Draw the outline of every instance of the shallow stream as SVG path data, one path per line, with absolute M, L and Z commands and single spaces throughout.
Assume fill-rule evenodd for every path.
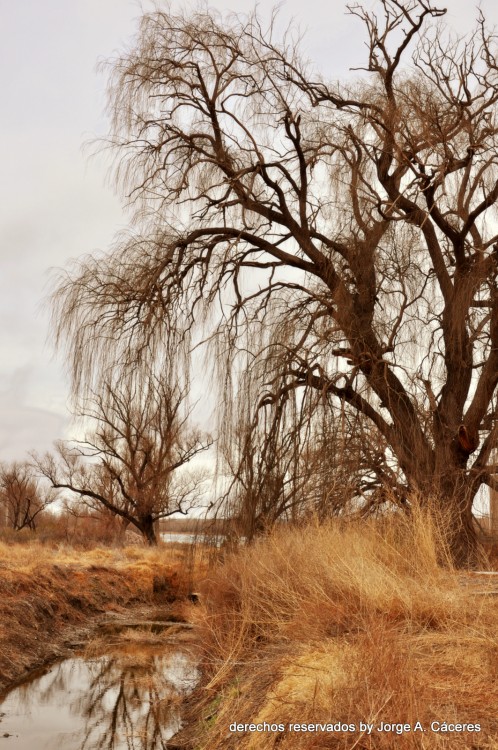
M 198 671 L 187 647 L 175 643 L 173 638 L 164 637 L 148 623 L 146 628 L 137 625 L 113 628 L 111 637 L 108 633 L 92 643 L 85 651 L 59 662 L 32 676 L 7 694 L 0 704 L 0 750 L 108 750 L 166 750 L 169 739 L 181 728 L 181 703 L 184 696 L 193 690 L 198 679 Z

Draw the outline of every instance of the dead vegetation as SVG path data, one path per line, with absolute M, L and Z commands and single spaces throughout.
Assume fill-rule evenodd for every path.
M 87 630 L 91 618 L 109 611 L 122 611 L 128 607 L 155 602 L 166 604 L 185 594 L 190 586 L 185 557 L 179 550 L 160 548 L 153 550 L 137 547 L 118 549 L 97 548 L 91 551 L 75 550 L 66 546 L 55 549 L 39 544 L 8 545 L 0 542 L 0 689 L 22 676 L 28 670 L 59 654 L 77 630 Z
M 283 529 L 234 555 L 212 574 L 204 589 L 205 603 L 197 610 L 203 651 L 205 695 L 195 746 L 207 750 L 226 748 L 303 748 L 443 748 L 498 747 L 498 660 L 498 597 L 473 593 L 476 587 L 462 584 L 462 575 L 441 562 L 437 529 L 421 517 L 410 523 L 403 519 L 341 526 L 338 522 L 313 528 Z M 360 733 L 229 732 L 231 722 L 281 724 L 308 722 L 376 723 L 383 722 L 422 724 L 427 732 L 395 734 L 373 731 L 371 737 Z M 437 733 L 430 730 L 431 721 L 480 723 L 481 733 Z
M 107 253 L 84 256 L 54 277 L 52 304 L 54 338 L 72 374 L 73 393 L 78 397 L 90 394 L 117 365 L 116 379 L 155 363 L 171 364 L 188 378 L 189 366 L 209 393 L 212 385 L 190 355 L 207 347 L 218 375 L 217 421 L 228 475 L 245 523 L 248 516 L 257 535 L 278 518 L 294 518 L 304 498 L 332 513 L 341 495 L 322 491 L 335 448 L 324 438 L 324 461 L 317 460 L 313 449 L 323 441 L 319 426 L 328 411 L 347 438 L 361 437 L 353 486 L 356 502 L 375 508 L 388 497 L 400 508 L 436 493 L 441 510 L 451 506 L 447 530 L 453 562 L 463 569 L 478 566 L 480 553 L 472 512 L 475 497 L 487 487 L 498 490 L 498 466 L 493 458 L 498 436 L 498 236 L 495 225 L 498 196 L 498 48 L 496 34 L 480 11 L 469 35 L 458 39 L 444 17 L 447 11 L 428 0 L 381 0 L 345 5 L 364 29 L 353 76 L 339 80 L 323 75 L 305 55 L 293 25 L 281 35 L 278 16 L 222 14 L 204 6 L 177 11 L 160 4 L 142 16 L 136 38 L 108 62 L 110 131 L 101 146 L 115 157 L 114 178 L 132 219 L 128 230 L 119 232 Z M 246 372 L 254 385 L 249 402 L 231 419 L 247 383 Z

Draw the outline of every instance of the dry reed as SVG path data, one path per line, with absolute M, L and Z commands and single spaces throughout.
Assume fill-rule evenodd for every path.
M 447 565 L 438 527 L 425 516 L 417 513 L 410 521 L 397 518 L 358 524 L 334 524 L 281 530 L 229 558 L 206 581 L 203 606 L 198 610 L 205 675 L 205 697 L 197 740 L 203 750 L 230 748 L 266 749 L 369 748 L 445 748 L 498 747 L 498 650 L 496 597 L 476 594 L 472 586 L 462 585 L 462 576 Z M 352 732 L 289 732 L 289 723 L 296 723 L 337 722 L 356 725 Z M 359 722 L 410 724 L 413 731 L 360 733 Z M 480 724 L 481 732 L 432 732 L 431 721 Z M 230 731 L 231 723 L 285 725 L 285 731 Z M 418 720 L 427 731 L 413 732 Z

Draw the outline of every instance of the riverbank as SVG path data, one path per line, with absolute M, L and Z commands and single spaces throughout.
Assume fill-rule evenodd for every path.
M 129 608 L 155 604 L 165 605 L 179 599 L 186 594 L 190 583 L 185 574 L 185 560 L 181 552 L 163 547 L 151 550 L 140 547 L 117 549 L 100 548 L 88 551 L 65 548 L 53 549 L 35 542 L 28 544 L 0 544 L 0 693 L 32 670 L 66 653 L 73 644 L 85 640 L 96 618 L 105 614 L 126 612 Z
M 170 747 L 169 741 L 182 725 L 182 702 L 194 688 L 199 677 L 195 662 L 190 653 L 190 644 L 194 636 L 189 624 L 171 620 L 171 605 L 162 606 L 138 605 L 121 614 L 117 613 L 97 618 L 90 638 L 82 646 L 38 670 L 34 670 L 5 696 L 0 705 L 0 738 L 9 738 L 8 745 L 18 750 L 32 750 L 36 748 L 57 748 L 67 750 L 79 748 L 123 748 L 148 750 Z
M 178 739 L 178 746 L 200 747 L 204 750 L 286 750 L 426 748 L 498 748 L 498 602 L 496 577 L 463 574 L 442 565 L 445 556 L 436 530 L 422 518 L 412 524 L 403 521 L 310 527 L 283 530 L 235 554 L 208 576 L 196 614 L 203 678 L 202 690 L 192 697 L 191 726 Z

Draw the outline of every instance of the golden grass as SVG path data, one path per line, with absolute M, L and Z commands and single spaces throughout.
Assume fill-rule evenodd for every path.
M 319 748 L 498 748 L 498 596 L 476 595 L 472 586 L 462 586 L 461 573 L 440 565 L 441 549 L 436 528 L 421 516 L 411 522 L 395 519 L 381 523 L 315 526 L 280 531 L 233 556 L 211 574 L 204 591 L 205 600 L 197 615 L 204 651 L 206 699 L 202 713 L 210 719 L 200 723 L 199 748 L 206 750 L 228 748 L 309 750 Z M 359 727 L 360 721 L 380 725 L 380 721 L 424 726 L 426 732 L 381 733 L 373 730 L 371 735 L 354 732 L 289 732 L 289 723 L 341 722 Z M 482 732 L 436 733 L 429 728 L 432 722 L 480 723 Z M 285 724 L 285 732 L 229 732 L 233 721 L 244 724 L 256 723 Z
M 35 539 L 28 544 L 7 544 L 0 541 L 0 565 L 6 565 L 10 568 L 29 573 L 43 565 L 78 565 L 86 567 L 93 565 L 107 565 L 120 568 L 136 563 L 145 565 L 162 564 L 167 556 L 169 562 L 178 563 L 183 559 L 178 549 L 163 546 L 154 548 L 147 548 L 139 546 L 133 546 L 122 548 L 117 547 L 113 548 L 99 547 L 89 550 L 83 550 L 62 544 L 57 547 L 53 547 L 38 543 Z
M 67 636 L 68 626 L 85 627 L 92 617 L 110 610 L 122 610 L 130 606 L 154 602 L 165 604 L 187 593 L 191 584 L 191 571 L 185 564 L 185 557 L 181 550 L 166 546 L 150 549 L 140 547 L 82 550 L 76 550 L 68 546 L 54 548 L 33 542 L 29 544 L 0 544 L 0 689 L 23 675 L 26 671 L 60 652 L 61 640 Z

